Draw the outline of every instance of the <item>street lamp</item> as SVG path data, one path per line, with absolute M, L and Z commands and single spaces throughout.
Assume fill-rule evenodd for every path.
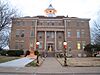
M 38 53 L 36 53 L 37 55 L 37 66 L 39 63 L 39 58 L 38 60 L 39 54 L 38 50 L 36 52 Z M 40 42 L 38 40 L 36 43 L 36 48 L 38 49 L 38 47 L 40 44 Z
M 64 48 L 64 66 L 67 66 L 67 62 L 65 61 L 67 61 L 66 54 L 67 42 L 65 41 L 63 42 Z

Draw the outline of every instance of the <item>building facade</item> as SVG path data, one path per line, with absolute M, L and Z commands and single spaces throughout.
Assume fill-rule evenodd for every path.
M 10 45 L 10 49 L 19 49 L 28 50 L 30 47 L 34 49 L 35 50 L 37 50 L 36 43 L 38 40 L 40 43 L 38 50 L 41 52 L 51 52 L 55 53 L 58 52 L 62 52 L 63 50 L 63 42 L 66 41 L 67 43 L 67 49 L 65 49 L 71 53 L 71 54 L 76 56 L 78 53 L 82 53 L 85 45 L 90 43 L 90 33 L 89 20 L 91 19 L 87 19 L 79 18 L 75 17 L 55 16 L 56 11 L 57 12 L 52 6 L 53 5 L 49 5 L 49 6 L 45 11 L 47 15 L 48 16 L 42 16 L 26 17 L 16 18 L 12 18 L 12 25 L 11 32 Z

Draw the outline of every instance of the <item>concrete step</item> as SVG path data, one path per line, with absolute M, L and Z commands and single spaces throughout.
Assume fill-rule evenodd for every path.
M 47 57 L 55 57 L 55 53 L 53 52 L 47 52 Z

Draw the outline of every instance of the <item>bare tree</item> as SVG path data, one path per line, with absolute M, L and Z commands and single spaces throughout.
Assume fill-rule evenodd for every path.
M 11 25 L 11 18 L 16 16 L 17 10 L 13 9 L 11 9 L 11 7 L 7 4 L 9 3 L 5 3 L 5 2 L 0 0 L 0 48 L 5 48 L 3 47 L 7 46 L 9 38 L 9 34 Z
M 8 45 L 8 44 L 9 38 L 8 40 L 9 36 L 9 31 L 8 30 L 4 30 L 3 32 L 3 29 L 0 33 L 0 47 L 1 49 Z M 6 31 L 8 32 L 5 32 Z
M 100 46 L 100 26 L 99 22 L 94 21 L 93 26 L 94 24 L 92 32 L 92 34 L 93 37 L 92 38 L 94 39 L 94 43 L 97 44 L 99 44 Z

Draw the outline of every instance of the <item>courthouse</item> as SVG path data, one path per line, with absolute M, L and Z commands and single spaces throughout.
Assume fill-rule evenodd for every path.
M 33 50 L 37 50 L 36 43 L 38 40 L 40 43 L 38 50 L 41 52 L 46 52 L 55 54 L 57 52 L 63 52 L 63 42 L 66 41 L 67 43 L 67 49 L 65 49 L 74 56 L 78 55 L 78 54 L 83 52 L 84 48 L 84 46 L 90 43 L 90 32 L 89 21 L 90 19 L 85 18 L 81 18 L 65 16 L 56 16 L 57 10 L 50 4 L 48 8 L 44 10 L 47 16 L 39 16 L 29 17 L 29 16 L 17 18 L 12 18 L 12 24 L 10 40 L 10 49 L 18 49 L 29 50 L 29 48 L 33 48 Z

